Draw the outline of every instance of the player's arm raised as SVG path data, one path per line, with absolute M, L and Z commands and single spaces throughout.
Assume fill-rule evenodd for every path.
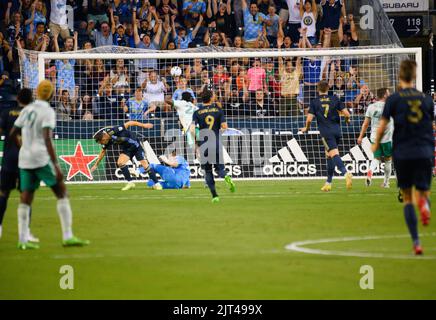
M 357 142 L 359 145 L 362 143 L 363 137 L 364 137 L 366 133 L 370 123 L 370 119 L 369 117 L 365 117 L 365 119 L 362 125 L 361 131 L 359 136 Z
M 129 121 L 124 124 L 124 126 L 127 130 L 130 127 L 137 126 L 135 127 L 140 127 L 145 129 L 149 129 L 153 128 L 153 124 L 149 123 L 143 123 L 136 121 Z

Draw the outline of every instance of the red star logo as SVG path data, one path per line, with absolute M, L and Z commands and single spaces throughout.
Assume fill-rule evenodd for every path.
M 81 173 L 91 180 L 93 179 L 89 166 L 89 164 L 93 162 L 98 156 L 96 155 L 85 155 L 82 148 L 81 142 L 79 141 L 76 146 L 74 154 L 65 156 L 59 156 L 59 158 L 69 165 L 69 169 L 67 177 L 67 180 L 71 180 L 73 177 L 79 173 Z

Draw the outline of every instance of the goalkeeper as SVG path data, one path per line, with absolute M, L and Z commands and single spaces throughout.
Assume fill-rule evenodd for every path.
M 163 155 L 159 157 L 163 164 L 150 164 L 151 168 L 160 175 L 163 181 L 159 181 L 163 189 L 175 189 L 190 188 L 190 171 L 189 166 L 186 160 L 182 156 L 178 156 L 174 150 L 168 158 Z M 150 188 L 154 186 L 155 182 L 150 179 L 147 184 Z M 141 167 L 139 170 L 140 173 L 145 173 L 144 169 Z

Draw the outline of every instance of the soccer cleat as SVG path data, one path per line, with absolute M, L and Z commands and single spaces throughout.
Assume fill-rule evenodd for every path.
M 420 198 L 418 201 L 418 207 L 420 212 L 421 220 L 423 226 L 428 226 L 430 222 L 431 213 L 429 205 L 427 199 L 424 197 L 420 197 Z
M 86 246 L 90 244 L 90 241 L 88 240 L 83 240 L 74 236 L 71 238 L 63 241 L 62 244 L 65 247 L 81 247 Z
M 226 183 L 229 188 L 230 192 L 235 192 L 236 188 L 235 189 L 235 185 L 230 176 L 225 176 L 225 178 L 224 179 Z
M 151 187 L 155 190 L 161 190 L 163 189 L 162 185 L 158 182 L 159 183 L 156 183 Z
M 390 183 L 388 182 L 383 182 L 381 185 L 382 188 L 389 189 L 390 187 Z
M 370 169 L 367 173 L 367 175 L 365 183 L 367 187 L 371 186 L 372 182 L 372 178 L 373 174 L 371 170 Z
M 135 188 L 136 186 L 134 182 L 130 181 L 121 189 L 123 191 L 127 191 Z
M 28 237 L 28 241 L 34 243 L 38 243 L 40 242 L 39 238 L 35 237 L 32 233 L 29 233 Z
M 403 195 L 401 190 L 400 188 L 398 194 L 397 198 L 400 203 L 403 203 Z
M 212 203 L 219 203 L 220 200 L 219 197 L 216 197 L 212 198 Z
M 421 246 L 419 245 L 414 245 L 414 249 L 413 247 L 415 255 L 423 255 L 423 250 Z
M 349 172 L 347 172 L 345 176 L 346 183 L 346 187 L 349 191 L 352 187 L 352 174 Z
M 325 184 L 321 189 L 321 191 L 326 192 L 330 192 L 332 188 L 330 183 L 325 183 Z
M 39 245 L 29 242 L 18 242 L 17 248 L 21 250 L 26 250 L 39 249 Z

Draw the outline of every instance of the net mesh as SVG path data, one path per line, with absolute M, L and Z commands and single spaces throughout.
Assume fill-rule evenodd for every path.
M 129 120 L 152 123 L 153 129 L 132 129 L 141 138 L 149 163 L 159 163 L 158 156 L 176 150 L 190 162 L 192 178 L 202 178 L 202 173 L 193 149 L 187 141 L 177 113 L 171 104 L 171 100 L 180 100 L 184 91 L 190 92 L 197 104 L 201 103 L 200 94 L 204 88 L 210 88 L 216 93 L 217 101 L 224 110 L 230 130 L 224 132 L 224 158 L 228 173 L 236 178 L 299 178 L 322 177 L 326 175 L 325 150 L 314 122 L 308 135 L 299 134 L 298 129 L 304 126 L 306 112 L 311 101 L 317 96 L 316 85 L 320 80 L 328 80 L 331 93 L 335 93 L 351 112 L 352 118 L 350 125 L 342 124 L 343 137 L 339 149 L 347 168 L 357 176 L 366 174 L 373 156 L 370 150 L 369 130 L 361 145 L 356 144 L 367 106 L 375 100 L 375 90 L 385 87 L 392 91 L 396 88 L 399 63 L 406 58 L 415 59 L 414 54 L 373 54 L 370 47 L 358 47 L 367 53 L 360 55 L 352 55 L 352 50 L 342 50 L 340 55 L 328 56 L 329 50 L 319 50 L 319 55 L 307 57 L 300 51 L 254 50 L 214 47 L 206 47 L 176 51 L 177 58 L 168 59 L 163 52 L 161 57 L 150 59 L 147 54 L 162 52 L 114 46 L 75 52 L 74 60 L 69 52 L 62 53 L 62 59 L 44 59 L 44 77 L 52 81 L 57 90 L 52 102 L 57 116 L 57 127 L 55 131 L 55 146 L 68 181 L 115 181 L 124 179 L 116 164 L 120 151 L 116 148 L 109 150 L 106 158 L 94 172 L 89 171 L 101 148 L 91 138 L 100 128 L 120 125 Z M 38 53 L 23 50 L 19 53 L 23 86 L 34 90 L 38 83 Z M 133 158 L 129 164 L 130 170 L 136 179 L 145 179 L 145 175 L 135 173 L 139 163 Z M 138 54 L 132 59 L 126 59 L 125 54 Z M 374 174 L 382 174 L 382 166 Z M 239 58 L 237 53 L 243 53 L 246 57 Z

